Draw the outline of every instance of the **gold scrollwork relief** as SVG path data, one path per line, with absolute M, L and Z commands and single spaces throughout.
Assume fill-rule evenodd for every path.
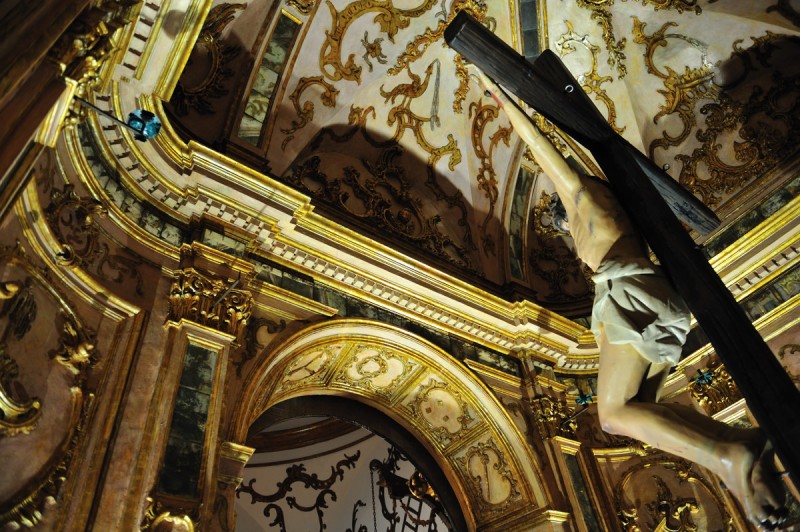
M 565 21 L 568 30 L 555 42 L 555 48 L 563 56 L 576 52 L 579 45 L 589 51 L 591 58 L 591 67 L 589 71 L 577 76 L 577 80 L 586 93 L 592 94 L 607 107 L 607 121 L 616 132 L 621 134 L 625 131 L 625 127 L 621 128 L 616 125 L 616 108 L 613 101 L 608 95 L 602 85 L 612 80 L 612 76 L 599 76 L 598 71 L 598 56 L 601 48 L 590 42 L 588 35 L 577 35 L 571 22 Z
M 109 244 L 105 240 L 95 222 L 97 217 L 105 216 L 107 211 L 98 200 L 79 197 L 74 191 L 74 185 L 65 184 L 63 190 L 52 189 L 49 203 L 44 212 L 48 223 L 56 238 L 61 245 L 61 249 L 57 254 L 60 264 L 67 266 L 76 266 L 88 271 L 93 271 L 99 278 L 120 284 L 124 282 L 126 277 L 135 279 L 135 292 L 140 295 L 144 294 L 142 274 L 137 269 L 143 262 L 137 257 L 129 257 L 113 253 Z
M 258 337 L 262 329 L 266 329 L 267 334 L 274 334 L 279 333 L 285 330 L 287 326 L 286 320 L 282 319 L 279 322 L 268 318 L 254 318 L 252 316 L 248 322 L 246 344 L 240 359 L 233 361 L 237 372 L 237 376 L 241 376 L 242 369 L 246 363 L 256 357 L 258 353 L 266 347 L 258 341 Z
M 318 0 L 287 0 L 288 5 L 296 8 L 301 14 L 308 15 L 312 11 L 315 4 Z
M 429 379 L 416 393 L 414 400 L 408 404 L 412 415 L 429 427 L 432 437 L 440 446 L 444 447 L 458 440 L 459 434 L 467 430 L 475 420 L 471 415 L 469 405 L 456 390 L 454 390 L 446 383 Z
M 302 94 L 311 87 L 316 86 L 322 87 L 322 92 L 319 97 L 323 105 L 327 107 L 334 107 L 336 103 L 336 98 L 339 92 L 334 86 L 325 80 L 323 76 L 315 76 L 311 77 L 304 77 L 299 80 L 296 87 L 289 97 L 292 104 L 299 119 L 292 121 L 290 127 L 280 130 L 287 135 L 282 142 L 281 147 L 284 151 L 289 142 L 295 138 L 293 134 L 307 125 L 314 119 L 315 104 L 311 101 L 307 101 L 301 105 L 300 100 Z
M 611 12 L 603 6 L 604 2 L 593 2 L 589 0 L 578 0 L 577 3 L 580 7 L 592 9 L 591 18 L 601 26 L 603 38 L 608 56 L 607 63 L 611 66 L 616 66 L 619 79 L 625 78 L 627 71 L 625 64 L 626 57 L 624 51 L 627 42 L 625 37 L 619 40 L 615 39 Z M 614 0 L 607 2 L 607 5 L 611 5 Z
M 226 65 L 240 53 L 241 49 L 239 45 L 225 45 L 222 40 L 222 33 L 226 26 L 233 21 L 237 12 L 244 10 L 245 4 L 237 4 L 223 3 L 213 7 L 209 13 L 194 48 L 199 52 L 205 52 L 208 56 L 210 64 L 203 80 L 195 86 L 189 87 L 183 81 L 179 81 L 171 100 L 178 116 L 186 116 L 190 107 L 200 114 L 212 114 L 216 111 L 209 100 L 229 94 L 225 84 L 233 75 L 233 71 Z
M 477 504 L 482 514 L 494 514 L 503 512 L 522 498 L 519 489 L 519 483 L 506 461 L 504 454 L 493 440 L 472 445 L 467 451 L 465 456 L 455 459 L 469 477 L 470 481 L 467 485 L 472 494 L 472 498 Z
M 214 278 L 200 273 L 191 267 L 177 273 L 170 292 L 168 320 L 177 322 L 184 319 L 214 328 L 233 336 L 240 345 L 243 343 L 246 327 L 251 314 L 253 299 L 250 291 L 233 288 L 232 284 L 222 279 Z
M 400 381 L 406 378 L 418 365 L 399 353 L 386 348 L 378 348 L 358 345 L 354 351 L 350 360 L 338 374 L 338 378 L 346 382 L 348 386 L 366 389 L 387 397 Z
M 663 474 L 654 474 L 656 467 L 671 473 L 679 486 L 687 486 L 687 491 L 696 495 L 706 494 L 706 499 L 712 502 L 724 525 L 724 530 L 731 532 L 734 530 L 733 520 L 719 494 L 706 479 L 699 475 L 694 469 L 692 463 L 677 457 L 667 457 L 661 454 L 656 454 L 645 460 L 640 460 L 623 473 L 613 490 L 615 508 L 623 530 L 627 532 L 638 532 L 642 530 L 667 530 L 690 531 L 695 530 L 691 514 L 701 512 L 709 515 L 709 508 L 702 507 L 695 498 L 682 497 L 673 495 Z M 627 492 L 634 490 L 640 494 L 643 489 L 655 494 L 654 500 L 648 501 Z M 641 480 L 648 473 L 646 483 L 646 489 L 642 484 Z M 648 515 L 639 515 L 639 509 L 645 509 Z M 656 486 L 656 490 L 651 490 L 651 480 Z M 667 528 L 660 528 L 666 524 Z
M 467 11 L 482 23 L 489 23 L 493 20 L 486 17 L 487 4 L 478 0 L 455 0 L 451 5 L 449 13 L 442 12 L 444 19 L 439 21 L 435 29 L 428 28 L 421 34 L 414 37 L 406 46 L 406 51 L 399 56 L 395 65 L 388 70 L 389 75 L 397 75 L 411 63 L 419 59 L 432 44 L 441 41 L 445 29 L 459 11 Z M 461 114 L 463 102 L 469 90 L 469 74 L 463 59 L 459 54 L 455 58 L 456 75 L 460 81 L 458 88 L 454 91 L 455 98 L 453 104 L 453 111 Z
M 45 303 L 54 303 L 60 310 L 56 323 L 63 318 L 64 326 L 55 348 L 48 360 L 46 353 L 37 352 L 26 353 L 25 360 L 30 362 L 35 355 L 44 356 L 43 364 L 50 359 L 61 357 L 71 359 L 75 348 L 89 354 L 93 351 L 92 345 L 75 341 L 76 337 L 88 342 L 95 334 L 84 327 L 72 309 L 72 305 L 57 290 L 49 276 L 49 270 L 33 265 L 18 241 L 17 246 L 0 248 L 0 265 L 13 279 L 15 270 L 23 271 L 22 280 L 0 283 L 0 294 L 5 301 L 0 316 L 7 321 L 0 344 L 0 406 L 2 413 L 0 424 L 0 438 L 23 434 L 36 438 L 35 426 L 46 401 L 30 397 L 17 379 L 21 370 L 20 365 L 12 356 L 16 342 L 22 341 L 39 315 L 38 309 Z M 55 454 L 44 462 L 34 478 L 18 491 L 14 498 L 0 505 L 0 525 L 14 529 L 37 526 L 48 511 L 58 504 L 59 494 L 89 414 L 94 396 L 87 384 L 87 372 L 93 360 L 89 356 L 84 363 L 78 364 L 66 384 L 67 389 L 62 398 L 70 397 L 66 404 L 52 405 L 48 408 L 63 408 L 65 412 L 61 421 L 64 432 L 63 439 Z
M 470 105 L 469 117 L 473 119 L 471 131 L 471 139 L 475 154 L 481 162 L 477 175 L 478 189 L 483 191 L 489 202 L 489 209 L 480 227 L 483 249 L 486 254 L 494 256 L 496 252 L 494 239 L 487 235 L 488 225 L 494 215 L 494 211 L 498 196 L 498 186 L 492 160 L 495 147 L 501 142 L 508 146 L 512 129 L 500 127 L 490 136 L 488 152 L 483 145 L 483 137 L 486 126 L 499 115 L 498 107 L 490 105 L 484 105 L 480 100 Z
M 709 415 L 713 415 L 741 399 L 742 395 L 732 378 L 723 365 L 716 362 L 710 369 L 699 373 L 699 377 L 693 379 L 689 387 L 689 391 L 693 400 L 702 407 Z
M 26 434 L 34 429 L 41 413 L 41 404 L 38 398 L 29 398 L 21 382 L 18 381 L 19 367 L 16 361 L 6 354 L 8 337 L 13 333 L 14 338 L 21 339 L 29 331 L 36 314 L 36 304 L 32 294 L 30 276 L 23 283 L 5 282 L 0 285 L 0 298 L 6 301 L 0 312 L 0 318 L 7 318 L 8 321 L 0 343 L 0 415 L 0 437 Z
M 151 497 L 147 497 L 147 504 L 140 529 L 141 531 L 162 532 L 194 532 L 195 528 L 193 518 L 194 514 L 183 509 L 175 509 L 167 507 L 165 504 Z
M 343 348 L 343 345 L 335 344 L 326 346 L 320 349 L 312 350 L 296 358 L 285 370 L 278 391 L 290 390 L 303 385 L 311 381 L 322 379 L 333 362 L 338 356 Z
M 290 185 L 343 209 L 357 218 L 389 234 L 412 244 L 452 263 L 474 270 L 468 252 L 474 248 L 466 219 L 467 208 L 461 195 L 446 195 L 436 182 L 436 176 L 429 164 L 427 186 L 438 192 L 436 199 L 460 210 L 467 244 L 462 244 L 440 230 L 441 216 L 426 216 L 422 209 L 423 203 L 412 191 L 412 184 L 403 165 L 396 162 L 406 151 L 394 141 L 390 141 L 387 147 L 380 152 L 376 161 L 362 160 L 369 175 L 363 176 L 355 167 L 349 166 L 342 169 L 342 178 L 332 178 L 320 170 L 321 160 L 319 156 L 313 156 L 291 169 L 291 173 L 283 178 Z M 365 120 L 364 116 L 370 112 L 371 108 L 351 115 L 351 121 L 359 123 Z M 350 136 L 338 137 L 327 129 L 336 142 L 347 140 Z M 350 201 L 352 195 L 357 200 L 358 210 Z
M 544 439 L 560 436 L 575 439 L 575 431 L 577 428 L 577 422 L 574 418 L 570 419 L 572 412 L 565 399 L 558 399 L 544 395 L 533 398 L 529 402 L 529 404 L 535 426 L 541 438 Z
M 655 149 L 666 149 L 672 146 L 676 146 L 686 140 L 696 123 L 694 111 L 697 102 L 702 99 L 715 99 L 719 93 L 718 87 L 712 83 L 715 68 L 705 59 L 706 45 L 686 36 L 675 34 L 665 34 L 668 28 L 678 26 L 673 22 L 667 22 L 651 35 L 646 35 L 644 31 L 646 24 L 635 17 L 633 31 L 635 43 L 644 45 L 646 49 L 644 59 L 648 73 L 652 74 L 662 79 L 664 88 L 657 91 L 664 96 L 666 101 L 652 120 L 656 125 L 663 116 L 677 114 L 683 125 L 681 132 L 676 135 L 671 135 L 664 131 L 661 139 L 654 140 L 649 147 L 650 158 L 654 157 Z M 655 51 L 659 48 L 668 46 L 668 38 L 674 38 L 686 41 L 698 50 L 703 58 L 701 68 L 686 67 L 682 75 L 668 66 L 662 71 L 655 65 L 654 58 Z
M 350 54 L 347 60 L 343 62 L 341 49 L 345 34 L 353 22 L 360 17 L 368 13 L 378 13 L 374 19 L 379 25 L 382 32 L 386 34 L 389 40 L 393 42 L 395 36 L 399 30 L 409 26 L 411 18 L 415 18 L 425 13 L 436 5 L 437 0 L 426 0 L 418 7 L 411 9 L 402 9 L 395 7 L 392 0 L 358 0 L 348 5 L 341 11 L 337 11 L 329 0 L 327 2 L 332 18 L 332 25 L 331 30 L 325 32 L 326 38 L 320 52 L 319 66 L 326 78 L 332 81 L 337 81 L 343 79 L 356 81 L 360 84 L 361 67 L 356 65 L 354 61 L 355 54 Z

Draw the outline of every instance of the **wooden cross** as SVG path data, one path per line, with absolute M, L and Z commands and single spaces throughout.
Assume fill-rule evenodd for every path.
M 445 40 L 451 47 L 588 149 L 603 170 L 617 198 L 650 246 L 677 290 L 683 297 L 744 396 L 748 406 L 773 444 L 780 459 L 796 486 L 800 478 L 800 394 L 785 371 L 729 291 L 675 215 L 702 233 L 708 233 L 719 224 L 712 212 L 613 130 L 571 74 L 552 51 L 545 50 L 532 64 L 462 10 L 445 30 Z

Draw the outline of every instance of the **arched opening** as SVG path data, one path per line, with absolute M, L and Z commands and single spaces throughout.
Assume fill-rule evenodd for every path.
M 368 406 L 360 409 L 381 416 L 356 422 L 377 431 L 394 424 L 412 436 L 400 441 L 401 430 L 385 436 L 405 450 L 417 446 L 425 450 L 437 467 L 427 467 L 423 454 L 413 457 L 414 463 L 427 472 L 438 469 L 446 480 L 436 485 L 440 491 L 449 486 L 466 523 L 466 530 L 474 530 L 491 524 L 504 516 L 541 513 L 547 505 L 538 462 L 519 430 L 494 394 L 462 363 L 416 335 L 399 328 L 368 320 L 342 319 L 311 326 L 296 333 L 263 357 L 249 380 L 239 403 L 231 441 L 245 443 L 259 427 L 259 419 L 274 406 L 296 398 L 316 397 L 316 401 L 332 404 L 345 400 Z
M 270 526 L 284 526 L 288 530 L 315 529 L 322 525 L 328 530 L 390 529 L 426 531 L 467 530 L 467 525 L 455 493 L 434 458 L 409 432 L 391 418 L 361 402 L 343 397 L 307 396 L 289 399 L 271 407 L 252 424 L 246 445 L 257 449 L 245 468 L 244 482 L 238 491 L 236 504 L 237 531 L 263 530 Z

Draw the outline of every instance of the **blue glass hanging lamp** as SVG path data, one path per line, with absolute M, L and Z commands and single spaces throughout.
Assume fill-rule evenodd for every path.
M 155 137 L 159 132 L 161 128 L 161 121 L 156 115 L 149 111 L 138 109 L 128 114 L 127 122 L 124 122 L 82 98 L 76 97 L 79 102 L 132 131 L 135 139 L 143 142 Z

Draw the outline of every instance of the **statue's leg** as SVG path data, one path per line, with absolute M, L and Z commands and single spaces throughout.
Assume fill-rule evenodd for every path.
M 694 412 L 686 406 L 652 402 L 658 399 L 666 370 L 666 366 L 655 366 L 643 357 L 630 345 L 610 345 L 602 331 L 598 340 L 601 352 L 598 379 L 598 413 L 604 430 L 637 439 L 652 446 L 695 462 L 717 474 L 742 504 L 749 518 L 755 523 L 776 524 L 782 520 L 783 497 L 779 478 L 774 474 L 773 465 L 767 456 L 762 456 L 766 443 L 758 431 L 744 431 L 733 429 L 726 424 Z

